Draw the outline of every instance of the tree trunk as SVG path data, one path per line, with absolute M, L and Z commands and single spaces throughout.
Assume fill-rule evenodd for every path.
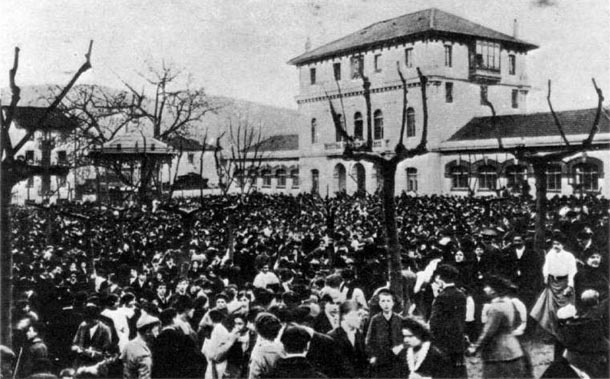
M 382 193 L 386 245 L 389 269 L 390 289 L 395 295 L 397 304 L 396 308 L 402 310 L 402 307 L 405 303 L 402 281 L 401 249 L 398 238 L 398 232 L 396 222 L 396 207 L 394 195 L 395 189 L 395 177 L 397 166 L 394 162 L 389 162 L 384 164 L 380 167 L 383 175 L 383 195 Z
M 1 199 L 0 210 L 0 236 L 1 240 L 0 259 L 0 344 L 8 346 L 12 346 L 12 338 L 11 331 L 12 323 L 11 314 L 13 302 L 12 261 L 12 256 L 10 244 L 10 219 L 9 210 L 12 188 L 14 184 L 10 177 L 9 170 L 2 166 L 2 181 L 0 181 L 0 195 Z
M 44 199 L 48 197 L 51 192 L 51 177 L 49 173 L 49 168 L 51 164 L 51 155 L 53 147 L 53 142 L 51 138 L 48 133 L 45 132 L 40 144 L 41 150 L 41 163 L 44 168 L 44 174 L 41 178 L 41 193 Z
M 533 164 L 534 173 L 536 184 L 536 214 L 535 225 L 534 248 L 538 253 L 544 256 L 546 241 L 546 227 L 547 205 L 547 183 L 546 178 L 547 162 L 544 161 Z

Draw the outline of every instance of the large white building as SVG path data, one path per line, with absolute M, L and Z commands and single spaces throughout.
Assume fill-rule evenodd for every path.
M 397 167 L 396 192 L 409 191 L 422 194 L 467 194 L 470 190 L 479 195 L 495 194 L 496 189 L 504 187 L 515 190 L 527 180 L 533 189 L 532 169 L 507 154 L 499 152 L 495 129 L 491 128 L 489 107 L 485 105 L 485 97 L 493 104 L 499 116 L 498 123 L 506 148 L 522 144 L 553 150 L 562 145 L 551 113 L 527 114 L 527 96 L 530 89 L 526 62 L 528 53 L 538 46 L 437 9 L 428 9 L 376 23 L 354 33 L 302 54 L 288 62 L 298 67 L 300 88 L 297 100 L 299 110 L 309 122 L 299 133 L 299 153 L 300 191 L 333 192 L 346 190 L 349 194 L 359 189 L 374 192 L 379 184 L 376 168 L 370 163 L 347 161 L 341 158 L 344 145 L 333 126 L 328 97 L 332 100 L 335 108 L 341 115 L 349 133 L 358 139 L 366 139 L 367 116 L 371 118 L 374 151 L 392 151 L 399 138 L 403 104 L 401 84 L 397 64 L 405 77 L 409 91 L 405 143 L 408 148 L 414 147 L 420 142 L 423 118 L 421 93 L 417 68 L 428 78 L 427 97 L 429 124 L 427 145 L 429 153 L 403 162 Z M 610 125 L 607 117 L 603 115 L 593 151 L 575 156 L 551 166 L 548 179 L 550 192 L 570 194 L 576 191 L 601 191 L 607 197 L 610 193 L 610 180 L 604 174 L 609 168 Z M 591 126 L 596 109 L 558 112 L 570 141 L 583 141 Z M 367 115 L 359 67 L 371 81 L 371 113 Z

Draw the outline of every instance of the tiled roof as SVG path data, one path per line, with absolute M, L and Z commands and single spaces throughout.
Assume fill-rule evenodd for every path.
M 298 134 L 292 134 L 290 135 L 279 135 L 273 136 L 262 141 L 258 145 L 260 151 L 283 151 L 298 150 Z
M 100 154 L 104 155 L 115 154 L 121 155 L 132 154 L 139 154 L 143 153 L 152 154 L 170 154 L 174 151 L 170 146 L 150 136 L 145 136 L 138 132 L 134 132 L 122 135 L 121 135 L 103 144 L 102 149 L 94 149 L 94 154 Z
M 40 130 L 40 122 L 47 111 L 48 107 L 22 106 L 18 106 L 15 108 L 14 121 L 18 127 L 30 130 L 33 129 Z M 60 111 L 56 110 L 49 115 L 46 120 L 44 125 L 44 129 L 61 132 L 72 130 L 78 126 L 75 122 Z M 3 112 L 6 112 L 8 106 L 2 106 Z
M 496 124 L 502 138 L 560 136 L 559 132 L 552 115 L 549 111 L 542 113 L 507 115 L 497 116 Z M 597 108 L 590 109 L 556 112 L 556 113 L 566 135 L 576 135 L 589 133 L 594 120 Z M 471 120 L 454 134 L 448 141 L 460 141 L 493 139 L 497 138 L 496 128 L 493 128 L 490 117 L 478 117 Z M 600 133 L 610 133 L 610 120 L 602 113 L 600 120 Z
M 538 47 L 535 45 L 515 38 L 467 20 L 458 16 L 433 8 L 431 8 L 373 24 L 363 29 L 310 51 L 292 59 L 288 63 L 298 65 L 358 49 L 363 49 L 390 43 L 398 43 L 424 35 L 440 35 L 447 34 L 490 39 L 506 43 L 520 50 L 530 50 Z
M 203 147 L 201 143 L 194 139 L 181 136 L 175 136 L 168 141 L 168 144 L 174 148 L 174 149 L 178 150 L 182 149 L 184 151 L 201 151 Z M 209 145 L 211 144 L 206 144 L 205 150 L 213 150 L 214 146 Z

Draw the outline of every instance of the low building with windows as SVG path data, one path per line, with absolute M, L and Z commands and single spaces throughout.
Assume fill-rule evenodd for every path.
M 561 148 L 562 142 L 551 113 L 527 114 L 527 96 L 530 89 L 526 67 L 527 53 L 539 47 L 516 37 L 517 31 L 510 36 L 441 10 L 432 8 L 376 23 L 356 32 L 305 53 L 288 62 L 298 68 L 300 89 L 296 99 L 300 112 L 307 118 L 308 126 L 299 131 L 300 190 L 322 193 L 376 191 L 381 183 L 376 167 L 368 162 L 345 161 L 341 156 L 345 146 L 341 135 L 334 130 L 329 99 L 346 130 L 357 140 L 367 140 L 367 126 L 370 121 L 374 152 L 391 154 L 399 138 L 403 109 L 403 87 L 397 67 L 407 82 L 406 128 L 404 139 L 407 148 L 414 148 L 420 142 L 423 122 L 421 90 L 417 67 L 428 78 L 427 103 L 429 116 L 427 145 L 429 153 L 401 162 L 396 173 L 396 191 L 418 194 L 496 194 L 497 189 L 521 190 L 529 185 L 534 192 L 531 168 L 517 162 L 513 156 L 499 152 L 495 129 L 491 126 L 488 100 L 495 105 L 504 146 L 533 145 L 549 151 Z M 603 172 L 608 171 L 610 134 L 608 116 L 603 114 L 594 150 L 551 166 L 548 177 L 550 193 L 601 192 L 606 196 L 610 195 L 610 181 Z M 590 129 L 594 110 L 563 111 L 558 114 L 571 141 L 582 141 Z M 370 113 L 363 95 L 361 72 L 370 79 Z
M 279 193 L 296 194 L 302 191 L 299 179 L 299 139 L 297 133 L 287 135 L 277 135 L 269 137 L 252 147 L 250 155 L 242 155 L 242 160 L 233 162 L 235 179 L 232 184 L 231 191 L 236 192 L 255 191 L 265 193 Z
M 57 110 L 47 118 L 43 128 L 48 131 L 41 130 L 39 123 L 45 117 L 46 107 L 30 106 L 16 106 L 13 122 L 9 129 L 9 136 L 11 143 L 15 145 L 25 138 L 29 130 L 36 130 L 16 153 L 15 158 L 36 166 L 63 166 L 69 169 L 72 165 L 69 154 L 74 150 L 70 140 L 70 130 L 75 127 L 73 121 Z M 71 172 L 66 175 L 42 175 L 32 176 L 16 184 L 12 190 L 12 201 L 16 203 L 35 202 L 40 202 L 46 199 L 51 199 L 55 202 L 59 199 L 70 200 L 74 198 L 75 186 L 75 174 Z M 7 112 L 8 107 L 3 105 L 1 112 Z

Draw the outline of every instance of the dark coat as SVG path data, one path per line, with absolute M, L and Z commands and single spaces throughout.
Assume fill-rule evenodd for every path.
M 414 371 L 418 374 L 424 377 L 441 378 L 446 378 L 451 377 L 451 363 L 449 359 L 440 349 L 433 345 L 431 345 L 426 356 L 420 366 Z M 405 349 L 400 353 L 401 371 L 401 378 L 408 378 L 411 373 L 408 366 L 407 359 L 407 350 Z
M 430 327 L 433 343 L 444 352 L 448 354 L 463 354 L 464 350 L 464 334 L 466 310 L 466 297 L 464 293 L 454 286 L 450 286 L 441 291 L 433 302 L 430 320 Z
M 313 325 L 313 329 L 317 332 L 325 334 L 333 330 L 333 327 L 331 323 L 326 315 L 324 311 L 322 311 L 315 319 Z
M 152 375 L 153 378 L 161 378 L 178 377 L 191 378 L 203 375 L 204 370 L 203 367 L 204 358 L 198 352 L 191 339 L 175 328 L 169 328 L 161 331 L 156 339 L 152 349 L 153 362 Z
M 394 313 L 388 322 L 381 312 L 371 318 L 365 341 L 366 350 L 368 357 L 376 357 L 376 362 L 373 368 L 378 377 L 396 377 L 399 373 L 399 368 L 398 361 L 391 348 L 402 344 L 402 320 L 400 316 Z
M 609 287 L 609 283 L 605 273 L 602 268 L 594 268 L 590 266 L 582 266 L 576 274 L 574 278 L 574 287 L 576 298 L 576 304 L 579 309 L 581 305 L 580 297 L 583 291 L 590 289 L 596 290 L 600 296 L 600 301 L 602 301 L 608 297 Z
M 325 334 L 314 332 L 312 337 L 307 355 L 307 359 L 314 367 L 318 371 L 329 377 L 341 377 L 341 367 L 339 363 L 341 361 L 341 357 L 336 349 L 335 342 L 331 337 Z
M 542 269 L 542 262 L 539 255 L 533 250 L 527 248 L 526 247 L 520 259 L 517 255 L 515 247 L 510 247 L 503 252 L 499 273 L 503 275 L 519 287 L 519 296 L 525 303 L 528 309 L 532 307 L 543 286 Z
M 327 376 L 316 370 L 306 358 L 302 357 L 292 357 L 288 358 L 284 358 L 279 360 L 274 368 L 267 375 L 263 375 L 263 378 L 327 378 Z
M 335 341 L 336 349 L 339 353 L 341 357 L 340 372 L 341 377 L 346 378 L 354 378 L 366 376 L 368 368 L 368 362 L 365 349 L 364 337 L 361 332 L 357 331 L 355 337 L 355 344 L 352 345 L 345 330 L 341 327 L 335 329 L 327 334 Z
M 497 269 L 498 261 L 499 256 L 494 255 L 494 253 L 487 251 L 481 257 L 479 261 L 476 256 L 471 260 L 472 264 L 472 276 L 471 281 L 475 288 L 479 289 L 483 289 L 483 283 L 486 276 L 492 275 L 497 273 Z

